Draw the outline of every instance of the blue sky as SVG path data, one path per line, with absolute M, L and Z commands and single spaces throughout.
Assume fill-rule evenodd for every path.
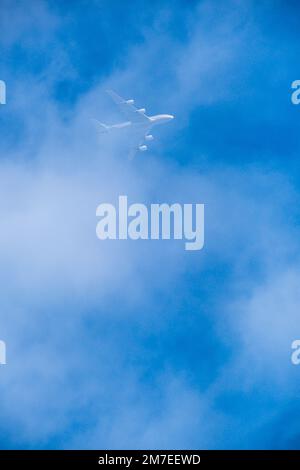
M 1 291 L 0 339 L 7 341 L 7 365 L 0 368 L 0 445 L 2 449 L 131 448 L 270 448 L 299 448 L 299 369 L 290 363 L 291 343 L 300 335 L 299 254 L 299 107 L 291 105 L 291 83 L 299 77 L 299 4 L 295 1 L 132 1 L 128 5 L 120 1 L 13 1 L 3 0 L 0 7 L 0 78 L 7 83 L 7 104 L 0 107 L 0 201 L 2 225 L 0 236 L 0 269 Z M 99 241 L 95 234 L 96 222 L 95 211 L 100 202 L 116 202 L 119 194 L 126 194 L 131 202 L 205 203 L 205 248 L 199 252 L 185 252 L 181 243 L 169 241 Z M 175 114 L 175 121 L 157 131 L 149 151 L 129 163 L 122 139 L 98 139 L 90 125 L 90 117 L 111 123 L 121 118 L 103 90 L 111 87 L 152 114 L 163 112 Z

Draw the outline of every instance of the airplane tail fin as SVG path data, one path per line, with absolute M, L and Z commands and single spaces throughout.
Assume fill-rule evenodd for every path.
M 102 134 L 107 133 L 109 131 L 110 127 L 103 123 L 95 119 L 92 119 L 92 121 L 94 124 L 97 130 Z

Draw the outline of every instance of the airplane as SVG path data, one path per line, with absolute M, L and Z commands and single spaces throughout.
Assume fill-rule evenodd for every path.
M 148 147 L 145 142 L 148 142 L 154 140 L 154 136 L 148 132 L 156 125 L 165 123 L 174 119 L 174 116 L 169 114 L 161 114 L 147 117 L 145 108 L 141 108 L 139 109 L 134 106 L 134 100 L 132 99 L 125 100 L 112 90 L 106 90 L 106 91 L 117 105 L 127 119 L 127 121 L 118 124 L 108 125 L 94 119 L 101 134 L 102 133 L 108 133 L 108 132 L 120 129 L 130 129 L 135 131 L 138 142 L 131 151 L 129 157 L 133 158 L 136 152 L 139 151 L 143 152 L 147 151 Z

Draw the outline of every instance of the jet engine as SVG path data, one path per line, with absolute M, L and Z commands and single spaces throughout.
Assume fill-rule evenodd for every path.
M 134 104 L 134 100 L 132 99 L 130 99 L 125 102 L 128 104 L 134 105 L 132 104 Z
M 144 108 L 138 109 L 138 112 L 141 113 L 145 113 L 146 111 L 146 109 Z
M 145 145 L 140 145 L 139 148 L 139 150 L 143 152 L 147 150 L 148 147 Z
M 153 141 L 154 139 L 153 135 L 149 135 L 151 134 L 147 135 L 146 134 L 145 139 L 147 141 Z

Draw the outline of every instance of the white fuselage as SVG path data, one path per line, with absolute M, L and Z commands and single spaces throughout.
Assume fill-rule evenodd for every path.
M 122 123 L 116 124 L 110 126 L 108 127 L 118 129 L 125 128 L 130 127 L 130 126 L 146 128 L 150 129 L 151 128 L 156 125 L 165 123 L 170 121 L 170 120 L 174 119 L 174 115 L 164 114 L 162 114 L 158 115 L 150 116 L 148 122 L 142 122 L 144 123 L 128 121 Z
M 159 114 L 161 115 L 156 115 L 149 117 L 149 118 L 152 123 L 152 125 L 161 124 L 168 122 L 173 119 L 174 119 L 174 117 L 173 115 L 165 114 Z

